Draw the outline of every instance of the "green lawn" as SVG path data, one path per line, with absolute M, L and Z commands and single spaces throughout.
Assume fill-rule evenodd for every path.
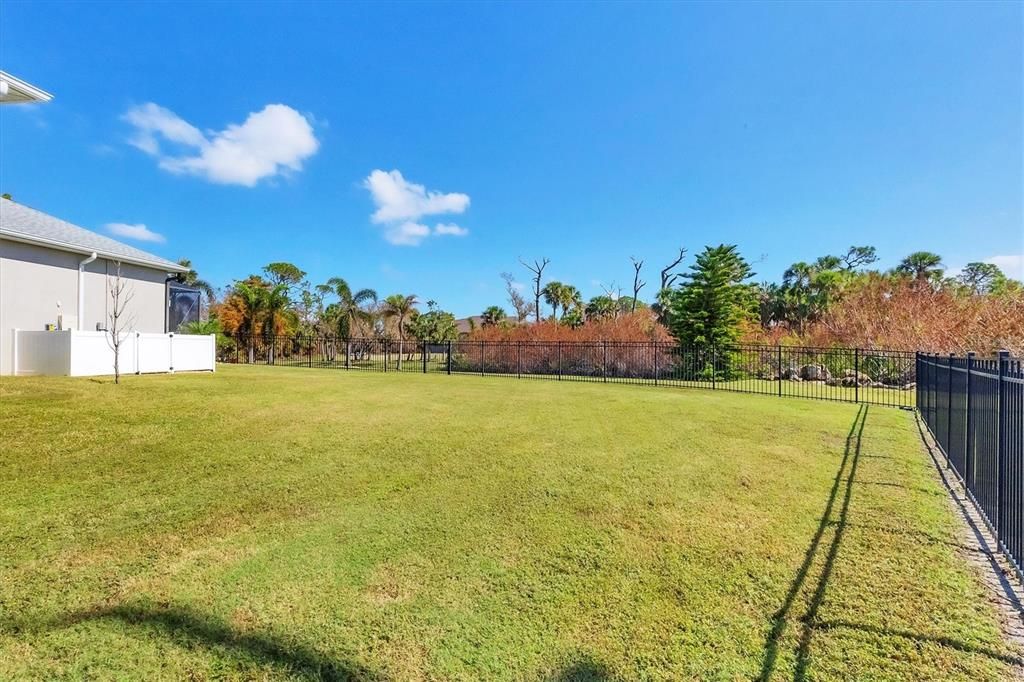
M 995 614 L 956 549 L 955 519 L 920 442 L 911 413 L 894 409 L 673 388 L 271 367 L 223 367 L 215 374 L 127 377 L 119 387 L 106 380 L 21 378 L 0 381 L 0 678 L 99 678 L 636 679 L 1000 679 L 1018 665 L 1020 653 L 1001 642 Z

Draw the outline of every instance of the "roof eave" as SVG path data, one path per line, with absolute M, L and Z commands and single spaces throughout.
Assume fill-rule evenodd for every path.
M 142 266 L 171 273 L 181 273 L 188 272 L 189 268 L 170 262 L 155 261 L 127 256 L 97 249 L 90 248 L 8 230 L 0 230 L 0 238 L 6 239 L 17 242 L 35 245 L 40 245 L 72 253 L 88 255 L 94 252 L 100 257 L 110 260 Z
M 6 81 L 11 90 L 19 93 L 27 99 L 23 100 L 10 100 L 10 103 L 39 102 L 44 103 L 53 100 L 53 95 L 35 86 L 5 72 L 0 71 L 0 79 Z

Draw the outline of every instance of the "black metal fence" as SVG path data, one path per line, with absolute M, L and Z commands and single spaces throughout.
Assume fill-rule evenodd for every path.
M 440 343 L 378 339 L 258 335 L 231 337 L 231 344 L 222 344 L 221 361 L 355 370 L 488 375 L 529 379 L 629 383 L 700 388 L 793 397 L 912 407 L 915 400 L 916 365 L 914 352 L 839 348 L 792 347 L 740 344 L 718 347 L 685 348 L 671 342 L 531 342 L 462 340 Z
M 917 403 L 924 422 L 945 456 L 949 465 L 961 479 L 965 488 L 980 510 L 1001 548 L 1021 575 L 1024 562 L 1024 368 L 1020 359 L 1011 358 L 1004 352 L 993 358 L 978 358 L 972 353 L 965 356 L 917 354 Z

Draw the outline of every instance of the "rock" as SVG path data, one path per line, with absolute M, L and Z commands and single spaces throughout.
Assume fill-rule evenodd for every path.
M 869 383 L 872 381 L 870 376 L 862 372 L 858 372 L 852 369 L 846 369 L 843 373 L 843 379 L 854 379 L 858 383 L 864 384 Z
M 882 382 L 878 381 L 873 381 L 875 382 L 869 382 L 868 385 L 873 388 L 885 388 L 886 384 Z
M 916 382 L 910 382 L 902 386 L 902 390 L 914 390 L 916 387 Z
M 782 370 L 781 374 L 781 378 L 787 380 L 800 379 L 800 370 L 795 367 L 789 367 Z
M 831 376 L 827 368 L 822 365 L 808 364 L 800 368 L 800 377 L 807 381 L 826 381 L 831 378 Z
M 800 376 L 796 375 L 795 375 L 789 378 L 789 380 L 793 382 L 802 382 L 803 380 Z

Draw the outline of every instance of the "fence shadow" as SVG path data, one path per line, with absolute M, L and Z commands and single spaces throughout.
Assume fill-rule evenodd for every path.
M 845 529 L 854 476 L 861 447 L 861 441 L 868 410 L 868 405 L 860 405 L 847 437 L 843 457 L 833 483 L 818 527 L 806 552 L 805 557 L 790 587 L 782 606 L 772 617 L 773 625 L 766 641 L 764 658 L 759 680 L 768 681 L 774 671 L 778 656 L 780 643 L 792 610 L 808 576 L 821 546 L 826 530 L 831 526 L 835 526 L 833 537 L 826 555 L 826 559 L 807 613 L 803 618 L 804 625 L 797 656 L 797 676 L 800 680 L 805 676 L 811 636 L 811 624 L 824 595 Z M 832 516 L 845 475 L 846 488 L 839 517 L 836 522 L 832 522 Z
M 299 679 L 340 681 L 353 680 L 387 680 L 385 676 L 355 662 L 334 659 L 312 648 L 271 635 L 241 633 L 219 619 L 184 608 L 147 608 L 135 606 L 116 606 L 107 608 L 92 609 L 67 615 L 48 627 L 61 628 L 92 621 L 117 621 L 126 625 L 160 633 L 174 642 L 192 648 L 221 649 L 236 657 L 271 665 Z
M 793 679 L 801 681 L 809 679 L 810 649 L 815 631 L 843 628 L 880 636 L 904 638 L 920 644 L 936 644 L 963 652 L 985 656 L 1011 665 L 1022 666 L 1024 662 L 1020 657 L 949 638 L 840 620 L 819 620 L 819 614 L 846 529 L 856 525 L 848 521 L 849 511 L 858 463 L 861 456 L 862 438 L 868 414 L 868 405 L 863 405 L 859 409 L 847 438 L 844 454 L 819 525 L 781 608 L 773 615 L 773 625 L 766 641 L 764 658 L 759 680 L 765 681 L 770 679 L 775 669 L 781 640 L 789 620 L 793 618 L 792 610 L 822 547 L 822 541 L 827 527 L 834 526 L 834 533 L 825 553 L 824 562 L 806 611 L 799 618 L 801 630 L 797 648 Z M 995 556 L 957 495 L 953 496 L 979 541 L 980 549 L 994 564 Z M 950 484 L 929 444 L 929 451 L 948 489 Z M 831 519 L 843 485 L 846 484 L 837 518 Z M 1020 604 L 1001 571 L 1001 579 L 1010 591 L 1007 595 L 1016 605 Z M 955 543 L 927 536 L 931 539 L 951 545 Z
M 614 679 L 604 665 L 588 656 L 582 656 L 575 659 L 563 669 L 559 671 L 549 678 L 549 682 L 609 682 Z
M 1017 587 L 1009 580 L 1000 563 L 998 550 L 989 539 L 988 535 L 969 510 L 966 494 L 961 495 L 950 478 L 939 454 L 929 438 L 927 429 L 918 410 L 915 414 L 915 421 L 922 441 L 938 473 L 945 489 L 956 505 L 960 516 L 968 526 L 978 546 L 977 550 L 986 555 L 989 566 L 994 575 L 998 576 L 999 585 L 1004 597 L 1016 610 L 1021 622 L 1024 623 L 1024 606 Z
M 1024 665 L 1024 659 L 1013 655 L 1004 654 L 989 648 L 966 644 L 952 638 L 931 636 L 909 631 L 879 627 L 866 624 L 843 621 L 819 621 L 813 626 L 817 629 L 823 630 L 844 628 L 879 636 L 904 638 L 919 643 L 933 643 L 967 653 L 978 654 L 1017 666 Z

